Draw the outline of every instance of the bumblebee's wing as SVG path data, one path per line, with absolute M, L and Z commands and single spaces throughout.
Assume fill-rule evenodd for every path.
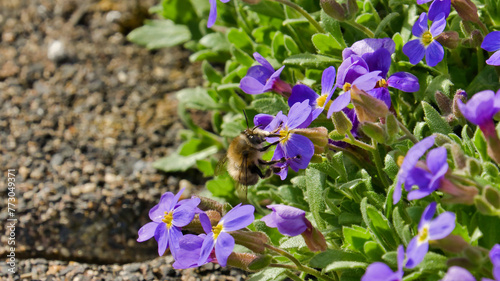
M 214 171 L 214 175 L 219 175 L 223 174 L 226 170 L 228 160 L 227 155 L 223 155 L 219 160 L 216 166 Z
M 241 180 L 240 182 L 236 181 L 236 192 L 239 199 L 243 202 L 247 202 L 247 191 L 248 183 L 247 185 L 248 175 L 248 161 L 247 156 L 243 156 L 245 157 L 242 157 L 242 162 L 240 167 L 242 167 L 241 172 L 242 173 L 244 173 L 242 178 L 240 174 L 240 178 Z

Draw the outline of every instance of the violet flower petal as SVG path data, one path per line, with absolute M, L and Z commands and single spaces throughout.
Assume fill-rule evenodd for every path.
M 277 227 L 280 233 L 290 236 L 295 236 L 300 234 L 304 232 L 308 227 L 306 223 L 305 215 L 305 211 L 294 207 L 278 204 L 266 206 L 274 211 L 270 214 L 260 220 L 265 222 L 268 227 Z
M 432 67 L 436 66 L 439 62 L 443 60 L 444 56 L 444 49 L 441 44 L 437 41 L 433 40 L 427 47 L 425 50 L 425 54 L 426 60 L 427 65 Z
M 443 279 L 439 280 L 442 281 L 454 281 L 458 280 L 465 281 L 477 281 L 474 277 L 470 272 L 463 268 L 458 266 L 451 266 L 448 270 L 446 274 Z M 482 279 L 483 281 L 486 279 Z
M 408 247 L 406 252 L 407 260 L 405 267 L 410 269 L 415 267 L 416 266 L 423 260 L 425 256 L 428 251 L 429 244 L 426 242 L 419 243 L 418 241 L 419 237 L 417 236 L 416 236 L 409 242 Z
M 215 245 L 214 234 L 215 233 L 211 232 L 207 234 L 207 235 L 204 239 L 203 243 L 201 247 L 200 254 L 197 264 L 200 266 L 206 263 Z
M 257 114 L 256 116 L 255 114 L 253 121 L 255 126 L 262 128 L 264 128 L 268 126 L 274 118 L 274 116 L 267 114 Z
M 368 65 L 369 69 L 370 72 L 375 71 L 381 71 L 380 75 L 383 79 L 384 78 L 386 77 L 390 67 L 391 63 L 391 53 L 387 50 L 383 48 L 377 50 L 372 53 L 367 53 L 362 55 L 362 57 Z
M 429 8 L 428 15 L 429 20 L 433 21 L 434 22 L 438 20 L 440 16 L 442 13 L 445 20 L 449 15 L 450 13 L 451 4 L 451 0 L 434 0 L 432 4 L 431 4 Z
M 280 80 L 280 75 L 283 70 L 286 67 L 284 66 L 283 66 L 277 70 L 271 75 L 267 81 L 264 86 L 264 92 L 270 91 L 273 90 L 273 87 L 275 83 L 279 78 Z
M 170 192 L 166 192 L 161 196 L 159 204 L 155 205 L 149 212 L 149 218 L 153 221 L 158 222 L 160 223 L 164 217 L 166 210 L 167 212 L 172 211 L 166 207 L 171 203 L 175 196 Z
M 496 66 L 500 65 L 500 51 L 497 51 L 486 60 L 486 62 L 488 65 L 492 65 Z
M 335 88 L 335 81 L 336 71 L 334 67 L 330 66 L 324 70 L 322 74 L 321 85 L 321 94 L 323 95 L 327 95 L 331 93 Z
M 204 239 L 204 237 L 199 236 L 191 234 L 187 234 L 179 239 L 179 251 L 176 259 L 172 266 L 176 269 L 185 269 L 198 266 L 197 262 L 200 256 L 200 252 Z
M 389 278 L 393 277 L 394 273 L 390 267 L 384 263 L 380 262 L 375 262 L 371 264 L 370 264 L 366 270 L 365 273 L 361 279 L 361 281 L 380 281 L 399 280 L 397 279 L 391 279 Z
M 483 41 L 481 45 L 481 48 L 489 52 L 493 52 L 499 50 L 500 48 L 500 31 L 492 31 L 485 36 Z
M 420 87 L 419 85 L 418 78 L 414 75 L 410 73 L 406 72 L 396 72 L 398 73 L 393 73 L 387 80 L 388 86 L 392 87 L 405 92 L 415 92 L 419 91 Z
M 286 122 L 286 126 L 290 129 L 299 128 L 303 128 L 303 126 L 307 127 L 310 124 L 305 124 L 305 123 L 309 118 L 310 120 L 311 107 L 309 106 L 309 102 L 310 101 L 306 100 L 300 103 L 296 103 L 291 107 L 288 115 L 288 119 Z
M 224 231 L 228 232 L 237 230 L 245 227 L 252 223 L 255 219 L 254 214 L 255 208 L 251 205 L 243 205 L 239 204 L 232 209 L 223 217 L 219 223 L 222 223 Z
M 188 224 L 193 220 L 195 213 L 195 208 L 197 205 L 196 206 L 188 205 L 184 205 L 177 207 L 173 212 L 173 217 L 172 224 L 178 227 L 182 227 L 187 225 Z M 200 199 L 198 198 L 194 198 L 198 200 Z
M 425 55 L 426 50 L 422 43 L 421 43 L 420 39 L 414 39 L 405 44 L 402 49 L 404 54 L 408 57 L 411 64 L 416 64 L 422 60 Z
M 355 42 L 351 47 L 343 49 L 342 55 L 344 60 L 352 55 L 356 55 L 360 56 L 367 53 L 372 53 L 382 48 L 387 50 L 391 54 L 395 52 L 395 42 L 390 38 L 368 38 Z
M 425 12 L 423 14 L 422 12 L 418 19 L 415 23 L 412 28 L 412 34 L 417 37 L 421 37 L 422 36 L 424 32 L 428 30 L 427 15 Z
M 311 140 L 304 136 L 297 134 L 291 134 L 288 140 L 284 145 L 284 151 L 286 155 L 285 157 L 291 157 L 287 161 L 291 169 L 296 172 L 300 169 L 306 169 L 314 153 L 314 146 Z
M 445 14 L 442 13 L 437 16 L 437 18 L 433 22 L 429 30 L 432 36 L 435 37 L 441 34 L 444 30 L 446 26 L 446 19 Z M 435 0 L 436 3 L 437 0 Z
M 339 95 L 335 100 L 333 100 L 328 111 L 327 117 L 330 118 L 333 113 L 334 112 L 338 112 L 345 108 L 350 103 L 351 99 L 350 91 L 348 91 L 344 93 Z
M 240 81 L 240 86 L 241 90 L 247 94 L 255 95 L 256 94 L 260 94 L 264 93 L 264 86 L 258 80 L 254 78 L 249 76 L 244 76 Z
M 274 69 L 270 63 L 261 55 L 257 52 L 255 52 L 254 51 L 253 56 L 257 62 L 261 64 L 264 67 L 269 70 L 271 74 L 274 72 Z M 220 0 L 222 1 L 224 0 Z M 226 0 L 228 1 L 230 0 Z
M 452 232 L 455 227 L 455 219 L 456 217 L 454 213 L 450 212 L 444 212 L 436 218 L 430 222 L 429 229 L 429 240 L 438 240 L 443 238 L 447 236 Z
M 476 125 L 481 126 L 488 122 L 490 122 L 493 117 L 500 109 L 495 108 L 495 95 L 493 91 L 489 90 L 485 90 L 477 93 L 465 104 L 459 100 L 458 102 L 458 106 L 461 112 L 465 118 Z
M 154 236 L 158 244 L 158 252 L 159 256 L 163 256 L 163 255 L 168 247 L 168 231 L 166 225 L 163 223 L 159 223 L 155 231 L 155 232 Z
M 435 136 L 430 136 L 423 139 L 412 147 L 408 152 L 398 173 L 397 178 L 397 182 L 394 190 L 393 197 L 394 204 L 400 201 L 402 191 L 401 188 L 402 184 L 406 181 L 406 177 L 408 176 L 408 172 L 414 167 L 420 158 L 424 155 L 426 151 L 434 145 Z
M 178 227 L 172 226 L 168 231 L 168 246 L 173 257 L 175 258 L 176 260 L 179 249 L 179 239 L 183 236 L 181 231 Z
M 137 242 L 143 242 L 147 240 L 148 240 L 154 236 L 156 229 L 157 228 L 159 223 L 155 222 L 149 222 L 140 228 L 138 232 L 139 238 L 138 236 Z
M 306 85 L 300 84 L 293 86 L 291 95 L 288 99 L 288 104 L 291 108 L 295 103 L 300 103 L 304 101 L 305 100 L 309 100 L 309 105 L 315 108 L 317 104 L 316 100 L 319 96 L 316 92 Z
M 375 88 L 368 91 L 367 92 L 367 93 L 376 98 L 382 101 L 386 104 L 389 109 L 391 105 L 391 100 L 390 93 L 388 89 L 384 87 L 378 87 L 380 88 Z
M 208 28 L 212 27 L 214 24 L 216 20 L 217 16 L 217 9 L 216 0 L 209 0 L 210 6 L 210 11 L 208 20 L 207 25 Z
M 215 252 L 217 259 L 218 263 L 224 268 L 227 264 L 227 260 L 229 256 L 232 252 L 234 248 L 235 242 L 234 238 L 229 234 L 225 232 L 221 232 L 218 236 L 216 240 L 215 248 Z
M 422 214 L 421 219 L 418 226 L 419 231 L 427 224 L 431 221 L 433 216 L 434 216 L 436 210 L 437 204 L 436 202 L 432 202 L 425 208 Z

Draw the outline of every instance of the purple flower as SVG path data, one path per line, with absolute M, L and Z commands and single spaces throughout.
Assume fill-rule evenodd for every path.
M 216 0 L 209 0 L 210 4 L 210 9 L 209 18 L 207 23 L 207 27 L 209 28 L 213 26 L 216 20 L 217 16 L 217 9 Z M 223 3 L 226 3 L 230 1 L 228 0 L 219 0 Z
M 255 52 L 253 55 L 256 61 L 262 65 L 253 66 L 249 68 L 246 76 L 241 79 L 240 83 L 240 87 L 245 93 L 254 95 L 255 94 L 260 94 L 274 90 L 279 93 L 287 92 L 291 92 L 291 86 L 280 79 L 280 75 L 284 68 L 284 66 L 275 71 L 271 64 L 263 57 L 259 53 Z
M 493 277 L 496 279 L 494 280 L 500 281 L 500 244 L 495 244 L 489 253 L 489 256 L 491 261 L 493 265 Z
M 375 262 L 368 266 L 365 273 L 360 281 L 401 281 L 404 275 L 403 268 L 403 264 L 405 256 L 404 249 L 403 245 L 399 245 L 397 252 L 397 260 L 398 268 L 396 272 L 393 272 L 391 268 L 384 263 L 380 262 Z
M 446 274 L 443 279 L 440 280 L 443 281 L 454 281 L 458 280 L 465 281 L 477 281 L 474 277 L 470 272 L 463 268 L 458 266 L 453 266 L 448 269 L 448 270 Z
M 407 197 L 410 200 L 420 199 L 427 196 L 440 187 L 441 180 L 443 179 L 448 169 L 447 156 L 446 148 L 441 147 L 430 150 L 426 158 L 427 168 L 431 171 L 416 166 L 408 172 L 408 175 L 405 182 L 405 189 L 410 192 Z M 412 191 L 411 187 L 416 185 L 420 188 Z
M 172 255 L 175 257 L 179 248 L 179 240 L 182 236 L 181 227 L 185 226 L 191 222 L 195 214 L 195 210 L 200 202 L 200 198 L 196 198 L 180 201 L 183 203 L 178 205 L 178 201 L 184 189 L 183 187 L 175 196 L 172 192 L 167 192 L 162 195 L 159 204 L 155 205 L 149 212 L 149 216 L 152 221 L 143 226 L 138 232 L 139 237 L 136 241 L 141 242 L 148 240 L 154 236 L 158 244 L 158 253 L 160 257 L 165 253 L 166 249 L 170 247 Z
M 500 50 L 500 31 L 493 31 L 486 35 L 480 47 L 489 52 L 495 52 L 486 62 L 487 64 L 496 66 L 500 65 L 500 52 L 497 50 Z
M 439 215 L 436 219 L 432 220 L 436 210 L 436 203 L 432 201 L 425 209 L 422 215 L 418 228 L 418 234 L 409 242 L 406 254 L 407 256 L 406 268 L 413 268 L 421 262 L 428 251 L 429 241 L 442 239 L 449 235 L 455 227 L 455 214 L 451 212 L 445 212 Z
M 173 264 L 174 269 L 185 269 L 189 268 L 198 267 L 198 262 L 203 242 L 206 236 L 205 234 L 201 234 L 197 236 L 192 234 L 186 234 L 179 239 L 179 248 L 175 262 Z M 215 258 L 211 255 L 207 258 L 206 263 L 211 262 Z
M 433 1 L 429 8 L 429 10 L 428 14 L 429 20 L 434 21 L 435 19 L 440 13 L 444 13 L 446 19 L 449 16 L 450 12 L 451 4 L 451 0 L 417 0 L 417 4 L 421 5 L 422 4 L 429 3 L 427 2 Z
M 235 231 L 245 227 L 252 223 L 254 220 L 254 207 L 250 205 L 243 205 L 239 204 L 229 211 L 209 233 L 204 239 L 201 249 L 198 261 L 198 266 L 202 265 L 206 263 L 213 249 L 215 248 L 215 254 L 218 262 L 221 266 L 225 267 L 227 263 L 227 259 L 234 249 L 235 241 L 233 237 L 227 232 Z
M 289 166 L 296 172 L 300 169 L 305 169 L 308 165 L 314 153 L 314 145 L 311 140 L 304 136 L 296 133 L 296 129 L 305 128 L 309 126 L 312 120 L 311 111 L 308 99 L 300 103 L 296 102 L 290 109 L 288 116 L 283 115 L 281 111 L 275 117 L 264 130 L 277 133 L 281 137 L 272 137 L 265 139 L 270 143 L 278 142 L 272 160 L 282 161 L 273 166 L 280 169 L 279 172 L 275 172 L 283 181 L 287 176 Z
M 425 153 L 429 149 L 434 145 L 435 136 L 430 136 L 423 139 L 412 147 L 408 152 L 404 159 L 397 176 L 397 180 L 394 191 L 393 196 L 393 202 L 394 204 L 398 203 L 401 198 L 402 192 L 402 184 L 405 183 L 410 172 L 415 166 L 419 160 Z
M 321 82 L 321 95 L 319 95 L 309 87 L 305 85 L 297 85 L 293 87 L 291 95 L 288 100 L 288 104 L 291 108 L 296 102 L 302 102 L 309 99 L 309 105 L 313 108 L 312 113 L 312 120 L 316 119 L 321 113 L 329 104 L 331 98 L 336 87 L 335 84 L 335 79 L 336 71 L 334 67 L 330 66 L 323 71 Z
M 384 49 L 388 51 L 392 55 L 395 51 L 395 45 L 394 41 L 390 38 L 384 38 L 376 39 L 372 38 L 368 38 L 355 42 L 351 47 L 343 49 L 342 55 L 344 61 L 348 58 L 353 55 L 361 56 L 363 59 L 367 60 L 367 56 L 364 54 L 372 54 L 376 51 L 380 49 Z
M 441 44 L 433 39 L 443 32 L 446 26 L 446 19 L 444 13 L 439 14 L 435 19 L 429 30 L 427 20 L 427 13 L 422 13 L 412 29 L 413 35 L 420 38 L 408 42 L 403 48 L 403 52 L 409 59 L 411 64 L 416 64 L 421 61 L 425 54 L 427 64 L 432 67 L 438 64 L 444 58 L 444 50 Z
M 476 93 L 465 105 L 461 100 L 458 100 L 458 106 L 461 112 L 465 118 L 474 124 L 479 126 L 480 128 L 487 137 L 493 134 L 496 134 L 495 127 L 493 120 L 493 116 L 500 111 L 500 89 L 496 94 L 490 90 L 487 90 Z
M 278 228 L 279 232 L 285 235 L 292 236 L 296 236 L 302 233 L 307 229 L 308 225 L 308 221 L 305 217 L 305 211 L 294 207 L 283 205 L 277 204 L 272 205 L 268 205 L 267 208 L 272 209 L 272 213 L 271 213 L 260 219 L 269 227 Z
M 367 91 L 373 89 L 381 78 L 380 75 L 381 71 L 369 71 L 369 67 L 364 59 L 356 55 L 351 55 L 339 66 L 337 76 L 337 87 L 342 88 L 344 92 L 339 95 L 331 104 L 327 116 L 328 118 L 335 112 L 341 111 L 343 109 L 350 103 L 351 99 L 350 89 L 355 85 L 361 90 Z

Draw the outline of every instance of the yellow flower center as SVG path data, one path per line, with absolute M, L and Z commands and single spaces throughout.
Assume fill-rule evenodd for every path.
M 376 88 L 387 88 L 388 86 L 388 84 L 386 80 L 384 79 L 382 79 L 378 81 L 376 85 Z
M 345 83 L 343 86 L 343 91 L 346 92 L 350 90 L 352 86 L 350 83 Z
M 325 105 L 327 106 L 324 106 L 325 104 L 326 99 L 328 95 L 324 94 L 326 95 L 322 95 L 316 99 L 318 107 L 324 107 L 327 111 L 330 106 L 332 102 L 331 100 Z
M 426 47 L 433 41 L 433 37 L 431 33 L 429 32 L 431 31 L 425 31 L 422 36 L 422 39 L 421 40 L 424 46 Z
M 418 242 L 422 243 L 428 240 L 429 230 L 429 226 L 427 225 L 426 224 L 418 234 Z
M 287 128 L 289 127 L 286 127 L 279 132 L 280 138 L 280 142 L 285 143 L 288 141 L 291 136 L 291 133 L 289 129 Z
M 173 212 L 172 211 L 170 212 L 165 211 L 164 214 L 165 214 L 163 219 L 161 220 L 166 224 L 167 228 L 170 228 L 172 225 L 173 216 Z
M 217 239 L 218 235 L 219 235 L 223 228 L 223 225 L 222 224 L 218 224 L 218 225 L 213 227 L 212 230 L 212 231 L 214 234 L 214 240 Z

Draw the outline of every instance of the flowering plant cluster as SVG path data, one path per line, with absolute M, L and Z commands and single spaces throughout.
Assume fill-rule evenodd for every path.
M 188 129 L 181 134 L 184 142 L 177 152 L 155 162 L 155 168 L 165 172 L 175 172 L 195 168 L 207 179 L 205 186 L 211 198 L 199 196 L 181 200 L 183 189 L 176 194 L 166 191 L 149 213 L 150 220 L 138 232 L 138 243 L 155 237 L 160 257 L 169 251 L 175 260 L 173 267 L 179 269 L 197 267 L 207 263 L 237 267 L 252 273 L 252 280 L 398 280 L 500 280 L 500 67 L 500 2 L 492 0 L 419 0 L 399 1 L 377 0 L 165 0 L 154 9 L 162 19 L 152 21 L 130 33 L 128 39 L 151 49 L 181 44 L 192 52 L 189 60 L 200 63 L 206 86 L 177 91 L 179 114 Z M 203 130 L 187 110 L 206 110 L 211 126 Z M 220 172 L 219 153 L 228 150 L 231 173 Z

